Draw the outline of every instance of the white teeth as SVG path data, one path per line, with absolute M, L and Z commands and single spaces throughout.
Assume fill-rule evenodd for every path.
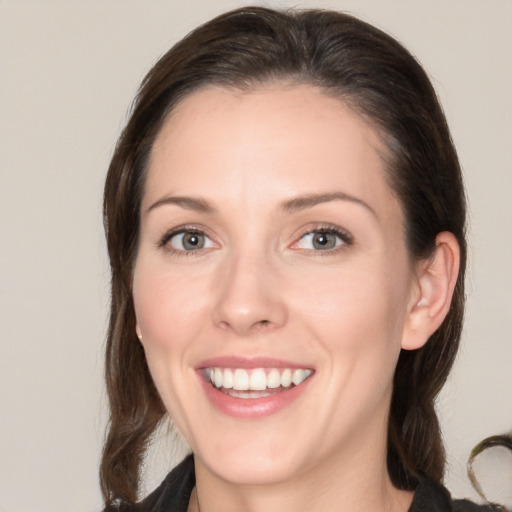
M 246 370 L 242 369 L 236 369 L 234 372 L 233 385 L 233 389 L 238 390 L 249 390 L 249 375 Z
M 214 383 L 216 387 L 222 387 L 223 383 L 223 376 L 222 372 L 219 368 L 215 368 L 214 373 Z
M 233 381 L 234 381 L 233 377 L 233 373 L 230 369 L 226 369 L 223 373 L 223 380 L 222 387 L 229 389 L 233 388 Z
M 286 369 L 282 372 L 281 379 L 281 384 L 283 387 L 287 387 L 291 385 L 292 381 L 292 372 L 290 369 Z
M 267 377 L 267 387 L 271 389 L 279 388 L 281 385 L 281 377 L 280 372 L 276 369 L 271 369 Z
M 289 388 L 292 384 L 299 385 L 312 374 L 312 370 L 308 369 L 282 369 L 272 368 L 267 370 L 260 368 L 252 370 L 238 369 L 205 368 L 205 378 L 218 388 L 231 389 L 236 390 L 230 395 L 235 396 L 244 395 L 244 398 L 257 398 L 262 396 L 261 392 L 266 389 Z M 258 393 L 236 393 L 236 391 L 254 391 Z
M 305 370 L 299 369 L 297 369 L 293 371 L 292 380 L 292 382 L 296 385 L 300 384 L 305 378 Z
M 265 390 L 267 386 L 267 379 L 264 369 L 256 369 L 251 373 L 249 383 L 249 389 L 254 390 Z

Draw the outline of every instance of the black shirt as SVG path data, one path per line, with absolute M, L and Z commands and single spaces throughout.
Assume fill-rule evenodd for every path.
M 194 463 L 192 455 L 189 455 L 169 473 L 161 485 L 136 507 L 132 512 L 187 512 L 190 496 L 195 485 Z M 444 487 L 426 480 L 422 480 L 415 491 L 413 501 L 408 512 L 497 512 L 505 509 L 491 505 L 478 505 L 466 500 L 452 500 L 450 494 Z

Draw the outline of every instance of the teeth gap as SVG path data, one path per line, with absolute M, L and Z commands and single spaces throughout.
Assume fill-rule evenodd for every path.
M 265 390 L 254 390 L 250 389 L 246 390 L 235 390 L 232 388 L 227 388 L 223 386 L 219 387 L 217 386 L 213 383 L 210 384 L 217 389 L 221 390 L 232 391 L 240 393 L 247 393 L 251 392 L 260 393 L 266 391 L 270 389 L 274 391 L 275 390 L 288 390 L 293 388 L 297 386 L 296 385 L 292 383 L 291 385 L 286 387 L 280 386 L 277 388 L 265 388 Z

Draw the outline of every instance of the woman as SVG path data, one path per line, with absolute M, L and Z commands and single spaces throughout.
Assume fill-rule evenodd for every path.
M 198 511 L 329 510 L 474 510 L 468 502 L 453 503 L 441 485 L 445 460 L 434 401 L 450 371 L 458 347 L 463 317 L 465 259 L 465 201 L 460 169 L 445 120 L 429 80 L 417 62 L 392 38 L 351 16 L 323 11 L 279 12 L 262 8 L 246 8 L 222 15 L 196 30 L 165 54 L 145 78 L 130 119 L 112 158 L 105 189 L 104 215 L 112 273 L 112 301 L 106 368 L 111 417 L 101 468 L 105 510 Z M 168 413 L 193 452 L 150 497 L 137 507 L 140 468 L 151 434 Z

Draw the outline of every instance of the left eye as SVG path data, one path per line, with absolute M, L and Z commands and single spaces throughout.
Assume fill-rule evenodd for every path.
M 326 251 L 331 250 L 347 242 L 346 238 L 344 235 L 333 230 L 319 230 L 307 233 L 301 237 L 295 246 L 301 249 L 320 251 Z
M 169 245 L 174 249 L 182 251 L 196 251 L 202 249 L 208 248 L 213 246 L 213 241 L 200 231 L 182 231 L 171 236 L 168 240 Z

